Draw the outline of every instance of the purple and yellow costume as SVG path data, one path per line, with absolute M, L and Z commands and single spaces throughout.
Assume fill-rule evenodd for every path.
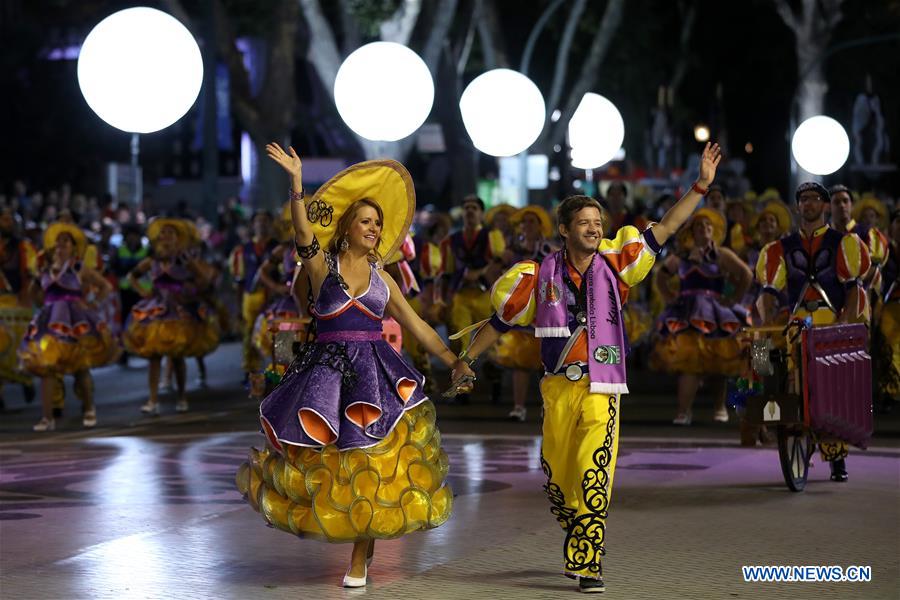
M 298 319 L 300 315 L 295 299 L 291 291 L 291 286 L 298 263 L 298 258 L 295 251 L 292 247 L 285 251 L 281 263 L 279 277 L 285 284 L 285 293 L 278 296 L 271 301 L 256 319 L 253 336 L 253 343 L 259 353 L 264 356 L 271 355 L 273 337 L 270 326 L 274 323 L 288 319 Z
M 220 333 L 217 315 L 210 305 L 202 300 L 197 289 L 190 281 L 194 277 L 180 258 L 164 265 L 160 260 L 153 260 L 150 273 L 153 282 L 154 296 L 140 301 L 132 308 L 123 338 L 126 349 L 130 353 L 147 358 L 166 356 L 177 358 L 207 355 L 218 346 Z
M 874 353 L 878 358 L 879 375 L 878 379 L 881 393 L 895 398 L 900 394 L 900 281 L 898 277 L 900 273 L 900 249 L 895 245 L 891 245 L 886 261 L 883 266 L 882 273 L 881 303 L 877 312 L 875 321 L 881 344 L 879 351 Z
M 448 458 L 441 446 L 433 406 L 422 391 L 423 379 L 382 337 L 382 321 L 390 290 L 373 265 L 368 290 L 352 298 L 343 287 L 337 260 L 325 255 L 330 267 L 312 310 L 317 326 L 317 341 L 305 345 L 277 387 L 260 404 L 260 421 L 269 446 L 264 451 L 254 450 L 238 472 L 236 482 L 246 501 L 273 526 L 300 536 L 339 542 L 394 538 L 417 530 L 438 527 L 450 517 L 453 495 L 445 480 L 448 470 Z
M 115 359 L 118 353 L 118 347 L 109 327 L 101 312 L 88 305 L 83 296 L 81 279 L 79 275 L 80 262 L 68 261 L 57 274 L 47 270 L 40 275 L 40 283 L 44 293 L 44 303 L 32 320 L 19 349 L 19 356 L 24 366 L 29 372 L 42 377 L 76 373 L 107 364 Z
M 22 290 L 27 285 L 36 268 L 36 253 L 30 241 L 13 238 L 6 241 L 0 248 L 0 381 L 13 381 L 21 383 L 31 383 L 32 376 L 20 369 L 17 352 L 19 346 L 26 333 L 33 314 L 31 305 L 22 300 Z
M 664 310 L 657 322 L 659 340 L 654 346 L 650 361 L 653 368 L 679 374 L 714 375 L 738 375 L 742 370 L 744 363 L 740 347 L 734 336 L 738 329 L 749 324 L 746 310 L 738 305 L 730 307 L 721 302 L 725 285 L 725 277 L 716 261 L 716 250 L 704 252 L 703 262 L 694 262 L 683 258 L 679 265 L 680 292 L 678 298 Z

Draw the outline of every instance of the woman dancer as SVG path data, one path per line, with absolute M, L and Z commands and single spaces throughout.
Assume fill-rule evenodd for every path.
M 144 259 L 127 276 L 134 289 L 139 289 L 138 280 L 148 272 L 153 282 L 152 290 L 133 307 L 123 336 L 127 352 L 149 359 L 149 400 L 140 408 L 143 413 L 159 415 L 158 390 L 162 357 L 168 356 L 174 364 L 177 398 L 175 408 L 177 412 L 185 412 L 190 408 L 185 394 L 186 374 L 185 357 L 200 357 L 210 353 L 218 346 L 220 332 L 216 313 L 199 295 L 207 285 L 208 269 L 196 258 L 186 252 L 195 241 L 195 229 L 192 223 L 183 219 L 157 218 L 149 224 L 147 232 L 154 250 L 153 258 Z
M 300 536 L 353 544 L 350 567 L 342 583 L 346 587 L 364 587 L 376 539 L 388 539 L 441 525 L 451 514 L 452 493 L 444 481 L 449 466 L 435 424 L 435 408 L 422 392 L 423 378 L 381 338 L 383 317 L 392 316 L 430 352 L 449 366 L 474 374 L 448 350 L 439 337 L 409 306 L 396 283 L 379 268 L 382 256 L 392 256 L 405 236 L 414 212 L 415 196 L 409 173 L 398 162 L 386 160 L 363 162 L 341 172 L 324 185 L 311 200 L 304 202 L 301 160 L 291 147 L 288 155 L 276 144 L 269 144 L 267 152 L 291 177 L 292 217 L 298 254 L 310 278 L 317 339 L 303 348 L 276 389 L 260 403 L 260 422 L 268 444 L 262 452 L 254 449 L 237 473 L 236 484 L 248 502 L 273 526 Z
M 495 348 L 495 362 L 505 368 L 512 369 L 514 407 L 508 416 L 511 420 L 525 422 L 527 414 L 526 404 L 530 372 L 542 370 L 539 341 L 534 335 L 533 327 L 515 327 L 500 337 Z M 541 206 L 529 205 L 515 212 L 509 220 L 519 233 L 513 240 L 506 259 L 507 264 L 514 264 L 524 261 L 533 261 L 539 265 L 545 257 L 560 249 L 549 241 L 553 231 L 552 221 L 548 213 Z M 499 304 L 498 298 L 504 298 L 509 292 L 510 279 L 502 279 L 491 290 L 493 304 Z
M 714 400 L 714 421 L 725 423 L 730 419 L 725 405 L 726 387 L 725 377 L 739 374 L 742 366 L 741 353 L 734 335 L 741 326 L 748 324 L 747 310 L 736 302 L 744 296 L 752 282 L 752 273 L 745 263 L 732 251 L 721 246 L 725 233 L 725 220 L 718 211 L 705 208 L 696 211 L 676 237 L 681 256 L 669 256 L 657 274 L 657 284 L 669 304 L 657 324 L 660 340 L 655 344 L 651 358 L 651 367 L 678 374 L 678 412 L 672 424 L 690 426 L 692 419 L 691 408 L 702 379 L 708 377 Z M 675 272 L 679 274 L 680 290 L 677 294 L 668 287 L 669 276 Z M 722 296 L 727 278 L 733 283 L 734 291 L 731 300 Z
M 56 428 L 52 412 L 53 399 L 62 395 L 62 375 L 73 374 L 75 378 L 75 391 L 82 404 L 82 422 L 85 427 L 95 427 L 97 420 L 90 369 L 107 364 L 116 359 L 119 350 L 108 325 L 97 306 L 100 301 L 106 301 L 112 293 L 112 286 L 96 271 L 81 263 L 87 244 L 85 235 L 77 226 L 67 223 L 56 222 L 49 226 L 44 235 L 44 244 L 46 263 L 32 284 L 33 295 L 38 296 L 43 293 L 42 306 L 30 324 L 19 350 L 19 357 L 27 370 L 41 378 L 42 419 L 33 427 L 34 431 L 51 431 Z M 94 302 L 89 304 L 88 297 L 94 295 Z

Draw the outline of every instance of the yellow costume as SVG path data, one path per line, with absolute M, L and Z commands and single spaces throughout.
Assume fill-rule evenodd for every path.
M 550 500 L 552 513 L 566 533 L 563 551 L 564 571 L 569 575 L 599 578 L 601 557 L 605 554 L 605 524 L 608 513 L 617 454 L 620 394 L 590 393 L 590 377 L 585 372 L 589 359 L 586 326 L 577 320 L 575 305 L 568 305 L 570 338 L 541 338 L 544 373 L 540 386 L 543 402 L 543 416 L 541 463 L 548 480 L 544 488 Z M 537 311 L 538 295 L 546 292 L 538 290 L 539 265 L 533 261 L 523 261 L 516 264 L 495 283 L 492 304 L 495 312 L 490 321 L 492 327 L 504 334 L 513 327 L 533 327 Z M 627 300 L 629 289 L 644 279 L 653 266 L 659 247 L 652 235 L 631 226 L 623 226 L 614 239 L 602 239 L 595 260 L 604 259 L 617 278 L 617 293 L 623 303 Z M 570 264 L 566 271 L 576 287 L 581 285 L 582 276 Z

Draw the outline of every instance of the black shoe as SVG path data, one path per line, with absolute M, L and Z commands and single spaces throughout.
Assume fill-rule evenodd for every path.
M 52 414 L 54 419 L 62 418 L 63 414 L 63 409 L 54 407 L 52 410 Z
M 605 590 L 605 586 L 602 578 L 595 579 L 583 577 L 579 577 L 579 591 L 583 593 L 603 593 Z
M 848 479 L 848 475 L 844 459 L 838 459 L 830 462 L 831 473 L 830 480 L 837 482 L 846 482 Z

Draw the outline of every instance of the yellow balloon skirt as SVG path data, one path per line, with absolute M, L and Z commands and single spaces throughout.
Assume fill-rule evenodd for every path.
M 196 315 L 185 314 L 179 318 L 136 318 L 134 311 L 123 336 L 124 346 L 129 353 L 146 358 L 168 356 L 175 358 L 203 356 L 211 353 L 218 346 L 220 337 L 219 320 L 217 313 L 204 304 L 196 311 Z
M 251 449 L 248 461 L 241 465 L 236 476 L 236 486 L 250 506 L 262 515 L 268 524 L 301 537 L 307 537 L 335 543 L 346 543 L 372 539 L 393 539 L 415 531 L 434 528 L 444 523 L 450 516 L 452 507 L 452 491 L 445 481 L 449 466 L 447 455 L 441 447 L 440 434 L 435 425 L 435 410 L 431 401 L 426 401 L 404 413 L 393 430 L 383 441 L 372 447 L 339 451 L 333 444 L 319 449 L 286 445 L 284 455 L 268 447 L 263 450 Z
M 508 368 L 539 371 L 543 369 L 541 361 L 540 342 L 534 335 L 534 330 L 528 330 L 512 329 L 500 337 L 494 348 L 494 353 L 490 358 L 499 365 Z
M 19 355 L 24 368 L 34 375 L 41 377 L 64 374 L 72 374 L 83 370 L 101 366 L 111 363 L 118 357 L 120 349 L 110 330 L 105 324 L 94 334 L 81 337 L 74 340 L 60 338 L 48 333 L 33 338 L 22 345 L 19 351 Z
M 22 383 L 30 382 L 32 377 L 20 369 L 17 351 L 20 344 L 26 333 L 33 311 L 29 308 L 20 306 L 16 294 L 0 294 L 0 381 L 12 381 Z
M 746 370 L 747 359 L 741 346 L 735 337 L 710 338 L 695 330 L 689 330 L 655 339 L 650 359 L 650 369 L 678 374 L 739 376 Z

